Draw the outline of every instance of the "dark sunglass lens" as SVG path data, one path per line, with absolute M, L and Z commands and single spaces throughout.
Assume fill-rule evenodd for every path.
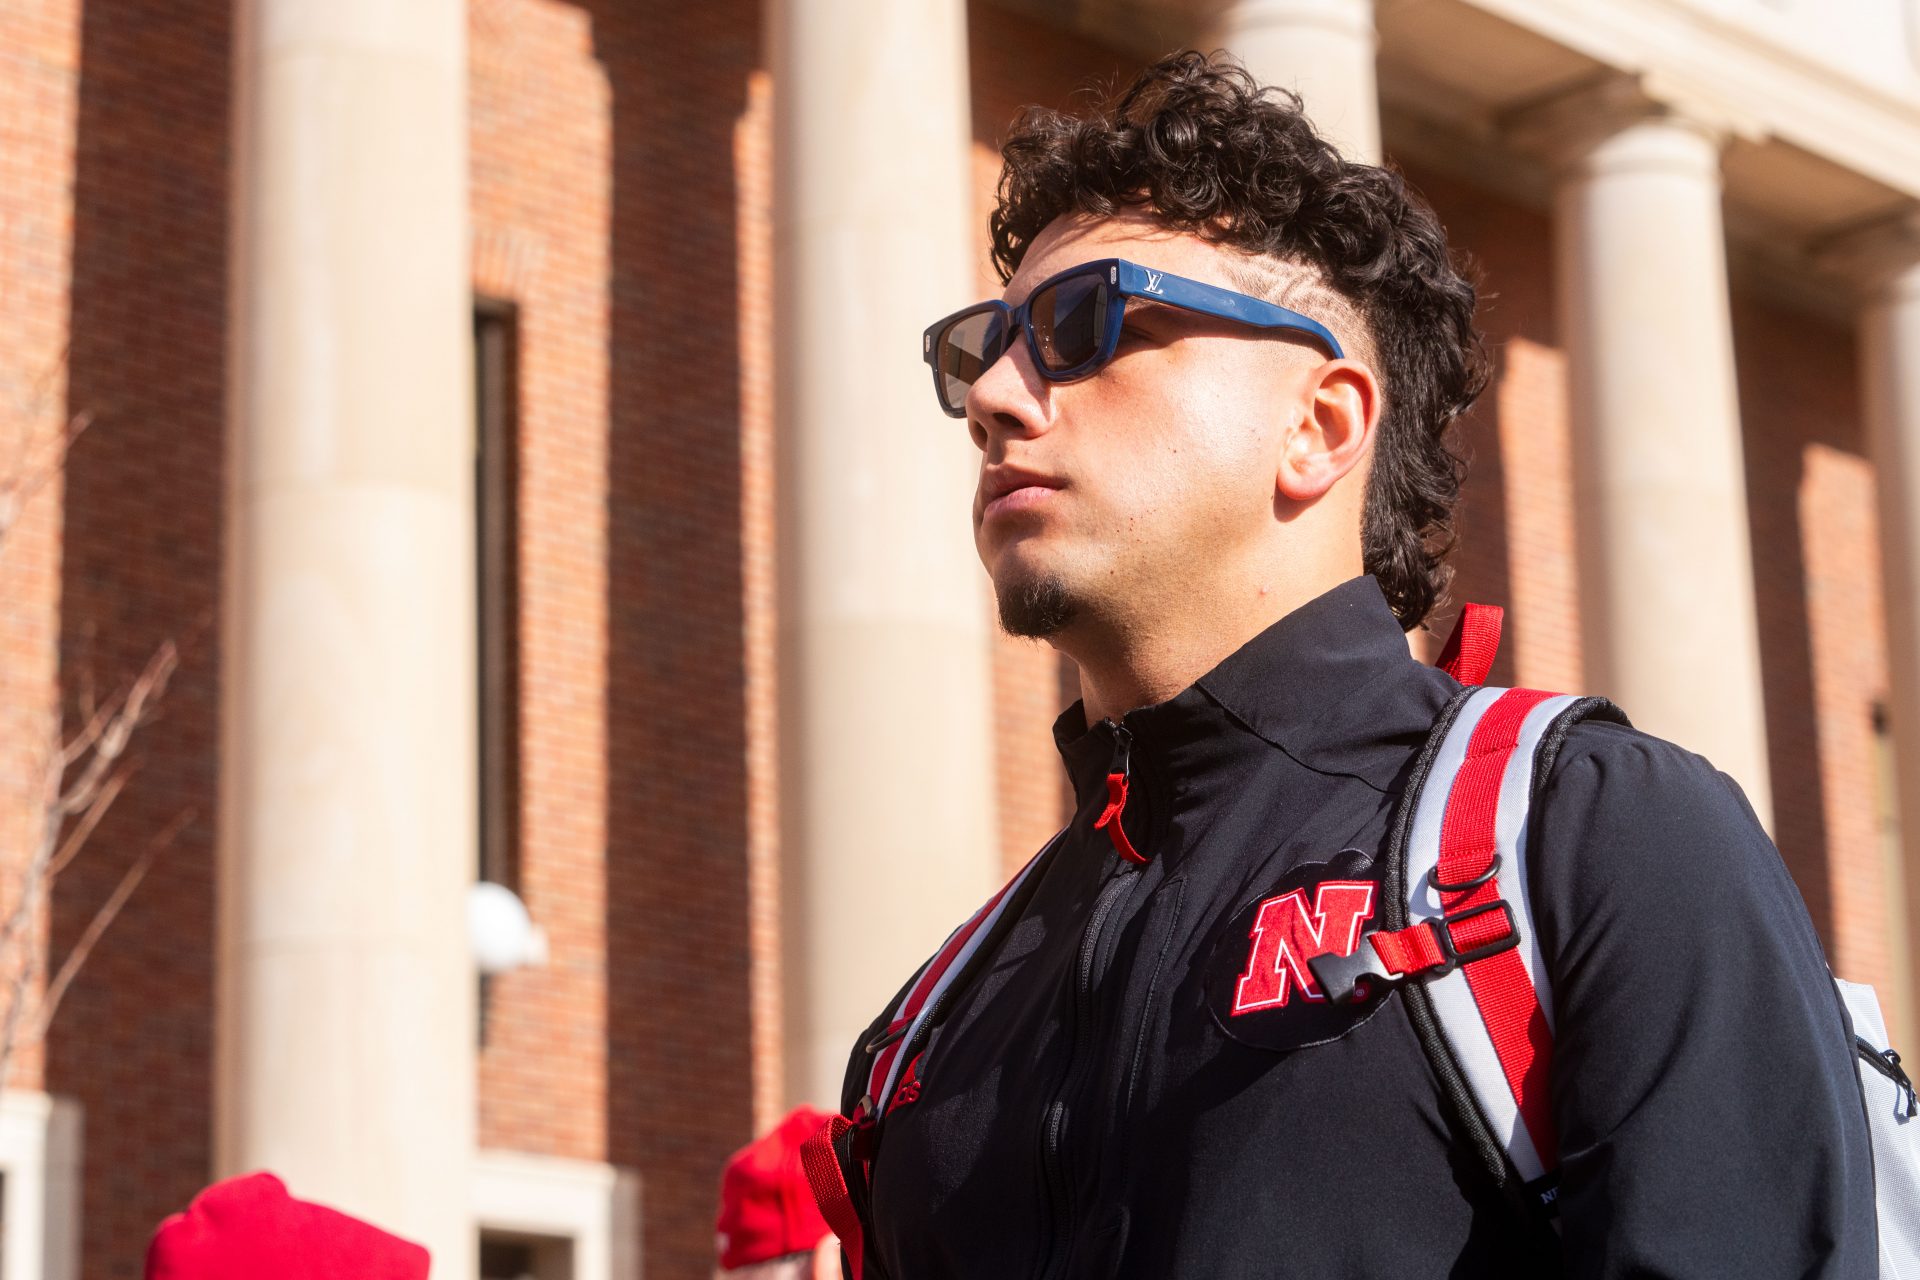
M 937 344 L 938 367 L 944 405 L 951 409 L 961 409 L 971 386 L 999 356 L 1004 349 L 1004 329 L 999 312 L 985 311 L 968 315 L 951 324 L 940 334 Z
M 1108 291 L 1104 278 L 1097 274 L 1070 277 L 1035 294 L 1030 307 L 1031 320 L 1042 363 L 1049 371 L 1062 372 L 1087 363 L 1096 356 L 1106 327 Z

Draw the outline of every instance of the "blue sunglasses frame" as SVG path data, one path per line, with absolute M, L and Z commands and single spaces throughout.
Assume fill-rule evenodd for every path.
M 997 314 L 1001 321 L 999 350 L 982 354 L 982 373 L 1009 349 L 1016 328 L 1023 333 L 1037 371 L 1050 382 L 1063 383 L 1089 378 L 1114 357 L 1122 331 L 1127 300 L 1139 298 L 1257 328 L 1300 333 L 1317 341 L 1335 360 L 1345 356 L 1339 343 L 1325 326 L 1303 314 L 1253 296 L 1141 266 L 1128 260 L 1113 258 L 1080 263 L 1040 282 L 1017 308 L 997 299 L 975 304 L 940 319 L 923 332 L 923 359 L 931 368 L 938 402 L 949 417 L 965 417 L 965 407 L 948 405 L 940 362 L 941 337 L 956 324 L 980 314 Z M 1031 319 L 1031 301 L 1065 280 L 1088 275 L 1100 275 L 1113 294 L 1093 356 L 1070 367 L 1058 370 L 1048 369 Z

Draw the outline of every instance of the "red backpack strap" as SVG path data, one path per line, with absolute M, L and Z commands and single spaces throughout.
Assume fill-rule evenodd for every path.
M 882 1034 L 869 1047 L 873 1054 L 865 1100 L 871 1107 L 869 1114 L 876 1119 L 889 1110 L 901 1071 L 907 1060 L 902 1051 L 917 1040 L 917 1034 L 949 988 L 964 974 L 1031 874 L 1060 839 L 1058 834 L 999 891 L 949 937 L 895 1007 Z
M 864 1173 L 851 1149 L 853 1124 L 844 1117 L 833 1115 L 801 1146 L 801 1165 L 821 1214 L 840 1242 L 851 1280 L 865 1280 L 865 1240 Z M 855 1186 L 861 1187 L 861 1205 L 855 1205 Z
M 1530 907 L 1524 835 L 1533 792 L 1535 750 L 1557 719 L 1581 700 L 1532 690 L 1482 689 L 1467 702 L 1425 785 L 1410 834 L 1406 863 L 1410 927 L 1427 929 L 1457 953 L 1478 949 L 1485 954 L 1456 963 L 1423 985 L 1448 1043 L 1495 1134 L 1509 1134 L 1508 1152 L 1523 1180 L 1531 1185 L 1558 1167 L 1558 1147 L 1548 1096 L 1552 1011 L 1551 994 Z
M 1409 1014 L 1447 1093 L 1471 1102 L 1474 1148 L 1500 1154 L 1494 1173 L 1507 1185 L 1516 1182 L 1549 1217 L 1557 1190 L 1558 1146 L 1549 1097 L 1553 1016 L 1552 993 L 1531 910 L 1527 838 L 1536 778 L 1545 774 L 1570 724 L 1599 715 L 1621 718 L 1604 700 L 1483 686 L 1462 690 L 1443 715 L 1421 757 L 1396 818 L 1386 891 L 1388 928 L 1366 935 L 1350 957 L 1318 957 L 1310 964 L 1333 999 L 1365 999 L 1404 981 Z
M 840 1240 L 852 1280 L 882 1280 L 879 1262 L 868 1253 L 870 1174 L 881 1121 L 901 1098 L 902 1073 L 918 1060 L 924 1034 L 943 1005 L 943 997 L 963 983 L 977 960 L 988 953 L 1002 921 L 1016 918 L 1026 896 L 1022 886 L 1037 885 L 1036 870 L 1059 843 L 1063 830 L 949 937 L 910 984 L 890 1013 L 884 1028 L 865 1048 L 871 1057 L 865 1091 L 851 1117 L 833 1116 L 802 1149 L 803 1168 L 821 1213 Z
M 1504 610 L 1498 606 L 1469 603 L 1464 606 L 1454 629 L 1435 664 L 1464 685 L 1483 685 L 1491 672 L 1501 638 Z

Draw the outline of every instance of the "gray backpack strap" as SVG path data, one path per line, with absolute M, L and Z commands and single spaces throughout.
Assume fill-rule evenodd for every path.
M 1897 1053 L 1887 1047 L 1888 1038 L 1877 996 L 1871 987 L 1836 979 L 1836 986 L 1852 1020 L 1856 1043 L 1856 1057 L 1872 1148 L 1879 1233 L 1881 1280 L 1920 1280 L 1920 1132 L 1915 1093 Z

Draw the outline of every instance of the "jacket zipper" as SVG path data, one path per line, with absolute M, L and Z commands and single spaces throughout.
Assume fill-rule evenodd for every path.
M 1079 1040 L 1083 1030 L 1091 1027 L 1094 1012 L 1092 994 L 1093 971 L 1106 926 L 1128 890 L 1135 884 L 1145 859 L 1124 859 L 1110 880 L 1100 890 L 1081 939 L 1074 972 L 1075 992 L 1068 1041 L 1068 1065 L 1059 1091 L 1045 1112 L 1042 1130 L 1042 1165 L 1054 1219 L 1048 1248 L 1043 1255 L 1041 1276 L 1061 1274 L 1070 1256 L 1074 1230 L 1074 1211 L 1070 1183 L 1063 1160 L 1069 1118 L 1067 1099 L 1075 1095 L 1085 1076 L 1086 1063 L 1081 1060 Z M 1101 723 L 1115 736 L 1114 770 L 1109 775 L 1121 779 L 1117 792 L 1123 801 L 1130 774 L 1131 734 L 1120 724 L 1108 719 Z M 1118 825 L 1119 813 L 1112 804 L 1105 815 Z
M 1133 847 L 1124 829 L 1123 814 L 1128 800 L 1130 784 L 1131 734 L 1125 727 L 1109 718 L 1101 722 L 1115 737 L 1115 749 L 1107 777 L 1109 802 L 1094 823 L 1095 830 L 1105 829 L 1116 852 L 1126 861 L 1138 865 L 1144 865 L 1148 859 Z

